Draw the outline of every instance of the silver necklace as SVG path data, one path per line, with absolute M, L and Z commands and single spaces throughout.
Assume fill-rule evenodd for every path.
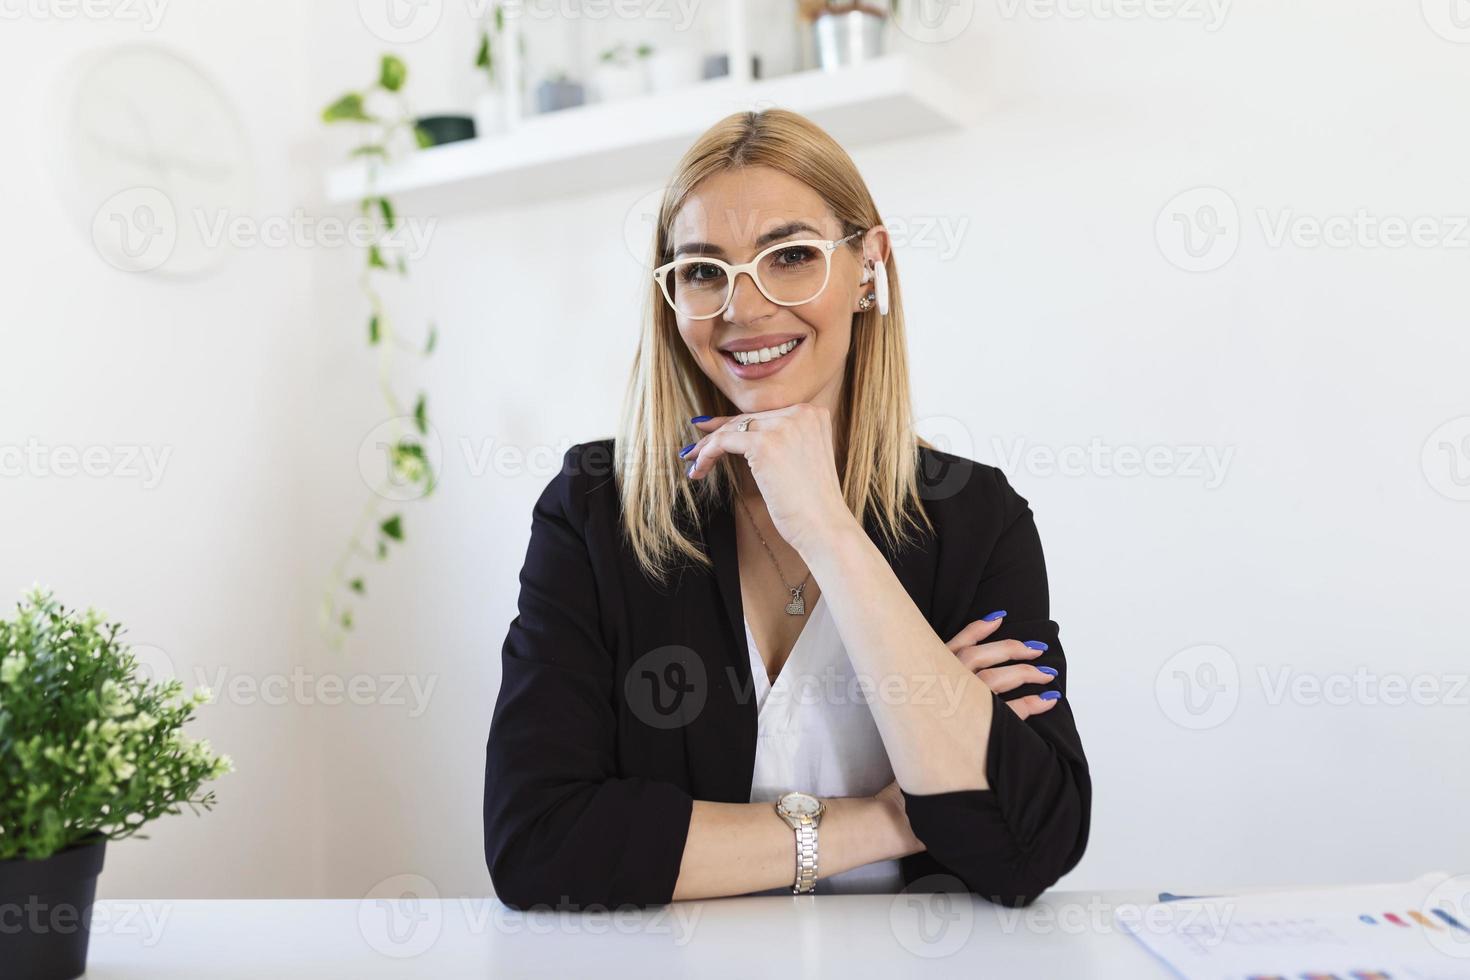
M 791 595 L 791 601 L 785 605 L 785 611 L 788 615 L 799 616 L 805 614 L 805 603 L 803 593 L 810 575 L 809 570 L 799 585 L 793 588 L 786 579 L 779 563 L 773 551 L 760 531 L 741 494 L 736 494 L 737 499 L 761 544 L 770 558 L 783 585 Z

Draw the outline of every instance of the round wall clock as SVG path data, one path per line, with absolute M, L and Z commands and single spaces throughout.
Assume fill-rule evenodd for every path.
M 59 88 L 59 171 L 67 201 L 102 259 L 124 271 L 194 278 L 214 271 L 228 256 L 243 222 L 247 222 L 253 181 L 244 131 L 235 109 L 223 90 L 202 70 L 178 54 L 156 44 L 131 44 L 106 48 L 79 61 Z

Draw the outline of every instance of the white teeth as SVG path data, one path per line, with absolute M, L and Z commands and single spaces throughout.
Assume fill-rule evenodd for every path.
M 791 340 L 772 348 L 766 348 L 750 351 L 735 351 L 731 352 L 739 364 L 765 363 L 783 356 L 791 351 L 797 344 L 797 340 Z

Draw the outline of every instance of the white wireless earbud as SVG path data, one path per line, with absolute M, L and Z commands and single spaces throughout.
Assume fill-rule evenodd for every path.
M 876 279 L 875 290 L 878 310 L 881 315 L 887 315 L 890 307 L 889 294 L 889 286 L 884 263 L 880 260 L 874 263 Z

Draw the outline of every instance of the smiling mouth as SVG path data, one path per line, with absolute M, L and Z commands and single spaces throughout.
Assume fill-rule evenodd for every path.
M 781 344 L 748 351 L 723 351 L 740 365 L 750 365 L 778 360 L 786 356 L 801 343 L 801 339 L 797 338 L 785 342 Z

